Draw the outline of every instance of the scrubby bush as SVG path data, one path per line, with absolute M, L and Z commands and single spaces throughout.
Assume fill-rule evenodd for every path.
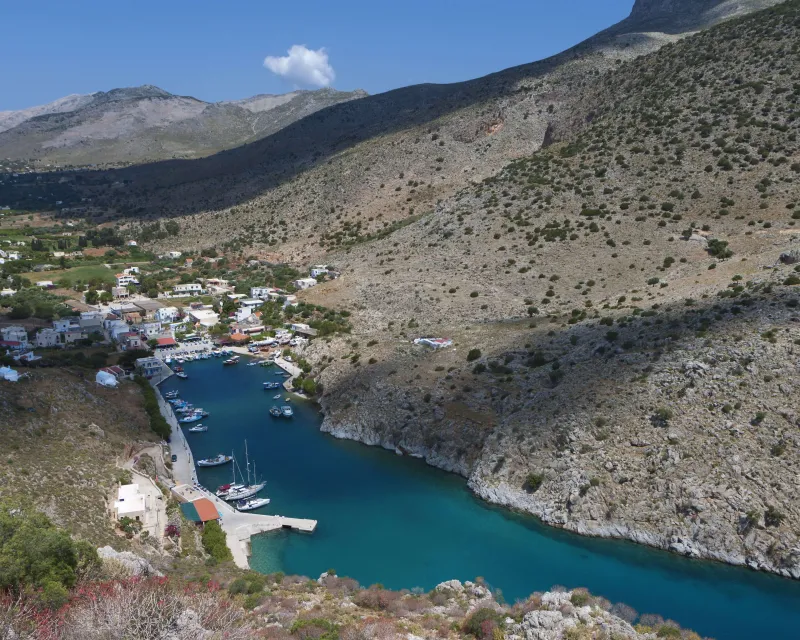
M 202 536 L 202 543 L 205 550 L 211 557 L 220 562 L 232 560 L 232 555 L 226 541 L 226 535 L 217 521 L 209 521 L 204 524 Z
M 482 354 L 480 349 L 476 348 L 473 348 L 468 352 L 467 357 L 467 361 L 470 362 L 476 360 L 481 357 Z

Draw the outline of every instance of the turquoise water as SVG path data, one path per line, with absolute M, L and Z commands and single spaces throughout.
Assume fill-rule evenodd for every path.
M 246 438 L 251 456 L 268 483 L 266 492 L 273 502 L 261 512 L 319 520 L 315 534 L 282 532 L 254 537 L 251 567 L 262 572 L 278 571 L 315 577 L 331 568 L 366 585 L 379 582 L 389 588 L 430 588 L 443 580 L 484 578 L 491 586 L 501 589 L 508 602 L 556 585 L 583 586 L 613 602 L 625 602 L 642 613 L 657 613 L 705 635 L 720 639 L 793 638 L 800 636 L 800 583 L 715 563 L 694 561 L 626 542 L 585 538 L 543 526 L 532 518 L 515 515 L 480 502 L 469 493 L 463 479 L 426 466 L 423 462 L 357 443 L 337 440 L 318 431 L 321 418 L 311 404 L 294 401 L 295 417 L 291 420 L 275 420 L 266 413 L 277 390 L 262 391 L 262 381 L 281 379 L 273 375 L 273 367 L 223 366 L 219 358 L 185 364 L 189 380 L 169 379 L 162 386 L 163 390 L 180 389 L 182 397 L 210 411 L 208 433 L 186 434 L 196 459 L 234 450 L 243 462 Z M 211 488 L 230 480 L 230 466 L 198 470 L 200 482 Z

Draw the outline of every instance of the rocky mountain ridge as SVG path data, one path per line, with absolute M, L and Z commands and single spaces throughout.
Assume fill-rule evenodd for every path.
M 79 165 L 92 164 L 131 164 L 176 157 L 198 157 L 258 140 L 324 107 L 365 96 L 364 91 L 340 92 L 330 88 L 313 91 L 296 91 L 280 96 L 261 95 L 239 100 L 210 103 L 186 96 L 177 96 L 151 84 L 63 98 L 47 105 L 0 114 L 0 156 L 13 159 L 29 159 L 44 163 Z

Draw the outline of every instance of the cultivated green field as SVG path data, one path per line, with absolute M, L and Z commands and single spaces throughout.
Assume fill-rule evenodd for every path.
M 52 280 L 54 283 L 64 279 L 68 280 L 71 286 L 77 283 L 85 283 L 93 279 L 98 279 L 105 283 L 113 284 L 116 282 L 114 271 L 102 265 L 88 265 L 84 266 L 75 267 L 64 270 L 55 270 L 39 272 L 29 272 L 20 274 L 21 276 L 29 279 L 33 282 L 44 280 Z

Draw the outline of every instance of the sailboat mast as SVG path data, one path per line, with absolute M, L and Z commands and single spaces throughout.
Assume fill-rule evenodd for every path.
M 249 455 L 247 446 L 247 442 L 245 439 L 246 464 L 247 476 L 247 483 L 248 487 L 251 483 L 250 482 L 250 472 Z

